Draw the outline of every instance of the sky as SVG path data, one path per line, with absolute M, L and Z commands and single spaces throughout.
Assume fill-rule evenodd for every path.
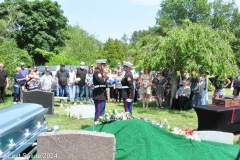
M 115 39 L 119 39 L 126 33 L 130 39 L 133 32 L 139 30 L 148 29 L 156 24 L 155 16 L 159 8 L 160 0 L 56 0 L 62 7 L 64 11 L 64 15 L 68 18 L 70 24 L 77 24 L 83 29 L 96 36 L 98 40 L 100 40 L 103 42 L 107 41 L 109 37 Z
M 97 39 L 103 42 L 107 41 L 109 37 L 115 39 L 120 39 L 126 33 L 129 39 L 134 31 L 149 29 L 147 28 L 152 27 L 156 24 L 156 14 L 160 8 L 160 4 L 161 0 L 55 0 L 61 5 L 61 9 L 64 11 L 64 15 L 68 18 L 69 24 L 73 25 L 77 24 L 83 29 L 96 36 Z M 235 1 L 240 10 L 240 0 L 235 0 Z M 0 0 L 1 3 L 5 0 Z M 227 0 L 223 0 L 224 2 L 229 1 Z

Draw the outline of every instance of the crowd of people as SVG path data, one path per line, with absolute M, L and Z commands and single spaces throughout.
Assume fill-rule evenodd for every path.
M 36 90 L 51 91 L 53 82 L 55 77 L 57 89 L 57 96 L 66 96 L 69 104 L 73 98 L 73 104 L 83 104 L 84 97 L 86 100 L 86 104 L 90 103 L 95 105 L 94 98 L 94 90 L 97 90 L 94 81 L 94 74 L 99 70 L 97 77 L 99 78 L 104 77 L 104 84 L 109 82 L 116 79 L 115 83 L 107 84 L 106 87 L 106 103 L 114 102 L 119 104 L 123 99 L 124 105 L 126 102 L 126 97 L 129 93 L 129 86 L 125 85 L 131 83 L 132 91 L 131 95 L 134 103 L 141 98 L 143 108 L 148 108 L 149 101 L 154 97 L 156 104 L 156 108 L 163 108 L 163 99 L 166 99 L 166 86 L 171 85 L 171 74 L 163 74 L 163 68 L 160 68 L 156 73 L 156 75 L 151 74 L 150 70 L 146 68 L 141 72 L 135 70 L 133 64 L 129 65 L 128 63 L 124 64 L 118 63 L 117 67 L 111 70 L 105 62 L 101 65 L 94 67 L 92 64 L 86 71 L 85 62 L 81 62 L 79 67 L 75 68 L 71 67 L 69 71 L 65 69 L 65 64 L 60 64 L 60 68 L 54 77 L 48 66 L 45 66 L 45 71 L 41 74 L 35 66 L 30 69 L 26 69 L 23 62 L 16 68 L 16 72 L 13 76 L 14 81 L 13 88 L 13 101 L 15 104 L 23 101 L 23 94 L 25 91 Z M 178 79 L 178 89 L 175 96 L 172 100 L 172 104 L 171 108 L 180 110 L 188 109 L 193 106 L 202 105 L 208 105 L 208 82 L 209 84 L 208 72 L 199 72 L 192 70 L 189 74 L 181 70 Z M 213 104 L 216 97 L 222 98 L 224 94 L 224 88 L 230 85 L 234 88 L 233 94 L 235 99 L 236 99 L 240 91 L 240 79 L 238 75 L 232 82 L 226 77 L 222 77 L 216 74 L 212 82 L 215 89 L 212 98 Z M 4 65 L 0 63 L 0 103 L 4 102 L 5 89 L 9 87 L 9 83 L 7 71 L 4 70 Z M 122 92 L 126 87 L 128 88 L 126 92 Z M 129 75 L 129 80 L 125 77 Z

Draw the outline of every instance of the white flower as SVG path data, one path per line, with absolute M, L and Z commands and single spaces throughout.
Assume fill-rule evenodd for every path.
M 168 123 L 167 119 L 164 119 L 164 123 Z

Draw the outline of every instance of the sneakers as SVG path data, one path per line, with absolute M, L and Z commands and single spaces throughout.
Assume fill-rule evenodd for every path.
M 74 102 L 74 105 L 76 105 L 76 102 Z
M 12 102 L 15 104 L 17 104 L 17 102 Z
M 80 105 L 83 105 L 82 101 L 81 103 L 80 101 Z

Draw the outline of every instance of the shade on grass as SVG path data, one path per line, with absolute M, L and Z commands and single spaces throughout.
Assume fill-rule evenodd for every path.
M 170 160 L 184 160 L 188 159 L 201 160 L 206 159 L 217 160 L 222 159 L 227 160 L 231 160 L 236 159 L 240 150 L 239 146 L 230 145 L 226 144 L 218 143 L 208 141 L 204 141 L 198 142 L 199 141 L 190 140 L 180 136 L 172 134 L 168 131 L 164 130 L 144 121 L 136 119 L 131 120 L 116 121 L 111 123 L 98 125 L 89 127 L 83 130 L 111 133 L 115 135 L 116 141 L 116 152 L 115 159 L 144 160 L 148 159 L 155 160 L 163 159 Z

